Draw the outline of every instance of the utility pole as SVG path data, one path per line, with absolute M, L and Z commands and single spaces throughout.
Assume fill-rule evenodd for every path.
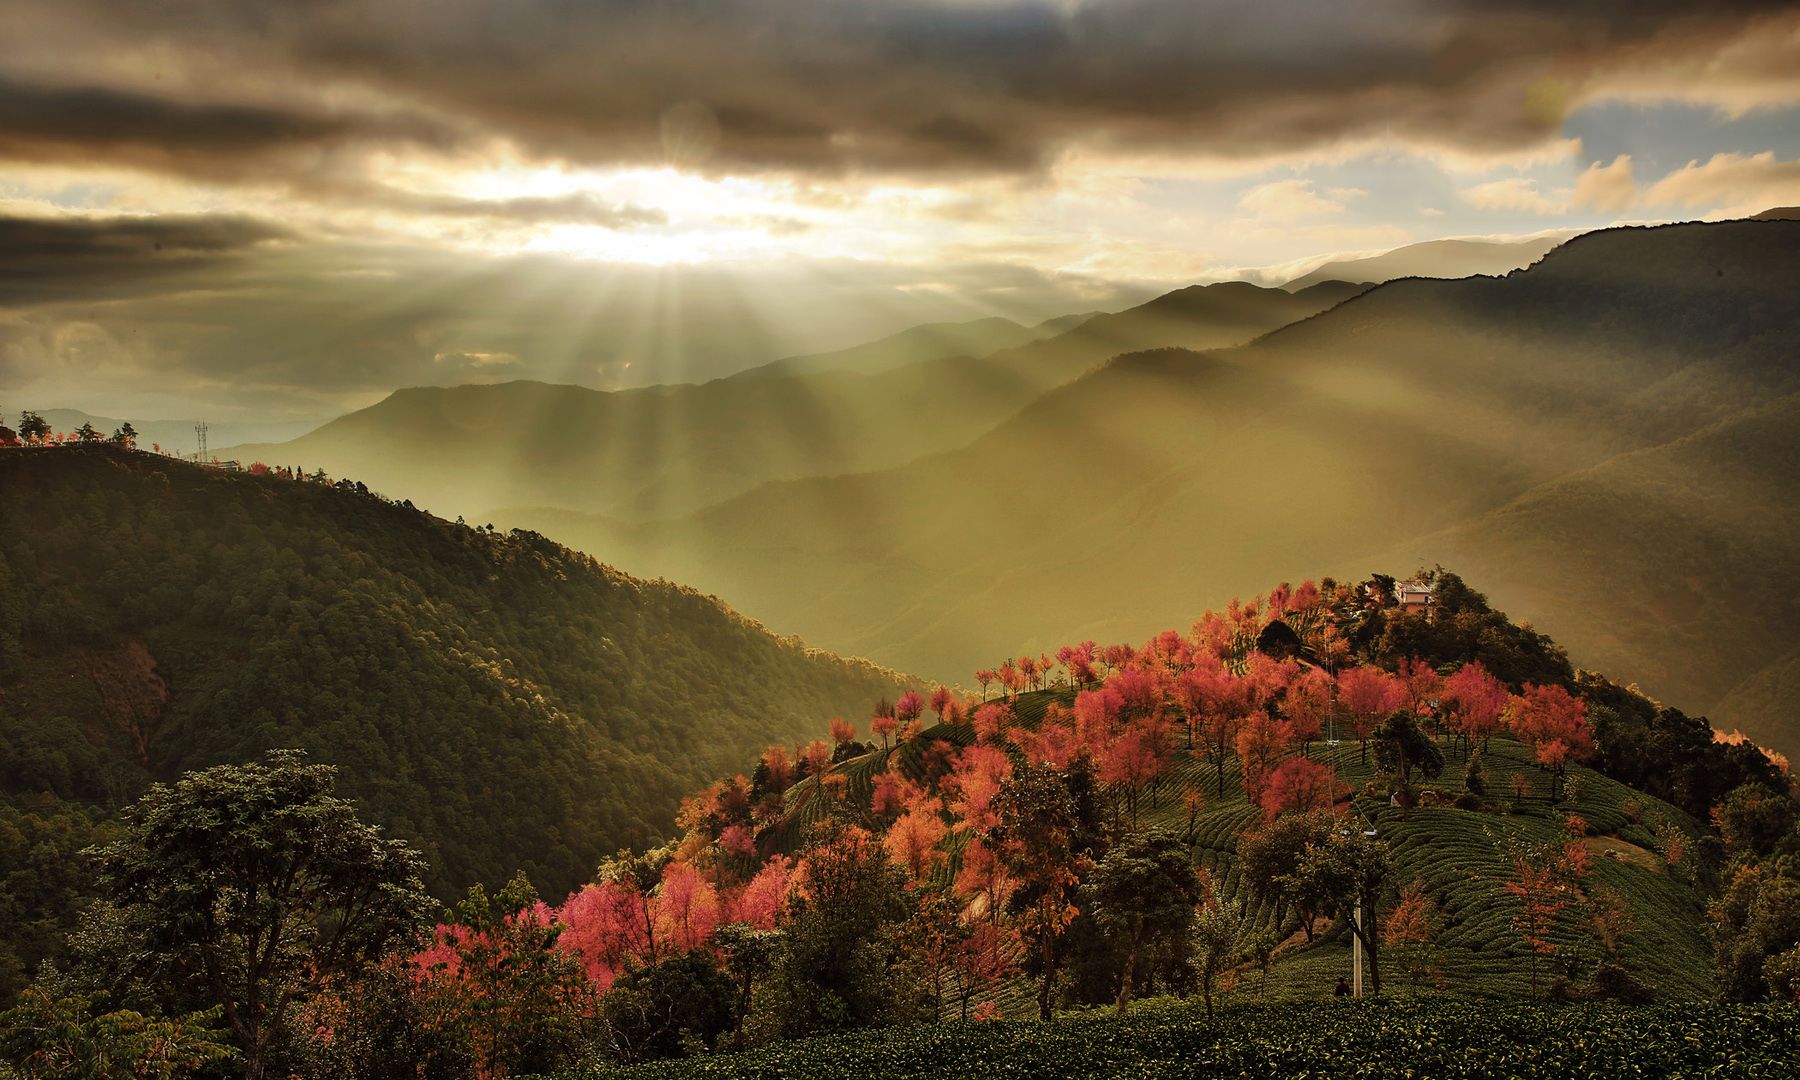
M 1360 898 L 1355 903 L 1353 914 L 1354 926 L 1350 938 L 1353 961 L 1353 996 L 1360 999 L 1363 995 L 1363 958 L 1362 943 L 1359 936 L 1363 928 L 1362 909 Z

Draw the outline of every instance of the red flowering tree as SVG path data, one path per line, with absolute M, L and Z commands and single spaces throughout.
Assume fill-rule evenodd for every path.
M 1397 667 L 1396 678 L 1401 690 L 1402 708 L 1415 718 L 1419 718 L 1422 725 L 1432 716 L 1432 702 L 1439 699 L 1444 682 L 1432 665 L 1416 657 L 1409 657 L 1401 660 Z
M 1202 737 L 1206 756 L 1215 766 L 1217 795 L 1223 797 L 1223 765 L 1234 745 L 1238 730 L 1244 721 L 1256 709 L 1256 694 L 1252 681 L 1210 664 L 1204 664 L 1184 674 L 1177 687 L 1177 697 L 1190 724 L 1190 732 L 1197 728 Z
M 843 747 L 855 741 L 857 733 L 854 725 L 841 717 L 833 717 L 829 723 L 829 733 L 836 747 Z
M 1405 690 L 1392 675 L 1375 666 L 1360 666 L 1343 670 L 1337 677 L 1338 699 L 1350 722 L 1352 730 L 1361 743 L 1361 758 L 1366 764 L 1368 738 L 1388 714 L 1400 708 L 1405 700 Z
M 922 882 L 929 878 L 945 855 L 938 845 L 948 832 L 948 828 L 937 810 L 934 800 L 921 799 L 906 809 L 884 836 L 883 843 L 895 863 L 905 868 L 911 881 Z
M 1019 970 L 1014 958 L 1019 948 L 1018 936 L 1012 929 L 990 922 L 977 925 L 958 942 L 952 954 L 951 967 L 956 982 L 962 1020 L 969 1020 L 971 1002 L 978 996 L 991 992 Z
M 1478 741 L 1485 751 L 1488 739 L 1499 727 L 1508 702 L 1506 687 L 1477 661 L 1465 664 L 1445 681 L 1442 697 L 1447 725 L 1458 735 L 1466 755 Z
M 1096 644 L 1092 641 L 1085 641 L 1073 646 L 1065 646 L 1058 650 L 1056 659 L 1066 672 L 1071 688 L 1080 690 L 1096 679 Z
M 996 744 L 1004 740 L 1008 725 L 1013 715 L 1010 707 L 1003 702 L 991 702 L 980 705 L 975 711 L 973 717 L 974 730 L 978 741 L 987 744 Z
M 1337 783 L 1334 768 L 1305 757 L 1291 756 L 1281 761 L 1270 773 L 1261 790 L 1259 804 L 1270 821 L 1286 813 L 1306 813 L 1316 810 L 1328 810 L 1334 805 Z
M 1537 762 L 1552 774 L 1551 799 L 1553 803 L 1560 797 L 1561 782 L 1569 760 L 1583 760 L 1593 749 L 1592 736 L 1587 724 L 1585 702 L 1571 695 L 1561 686 L 1528 684 L 1510 703 L 1506 712 L 1507 722 L 1515 735 L 1532 749 Z
M 1003 907 L 1017 884 L 992 845 L 979 835 L 970 839 L 964 848 L 954 886 L 955 893 L 966 902 L 969 916 L 997 924 Z
M 1323 669 L 1307 668 L 1290 682 L 1281 700 L 1281 711 L 1288 721 L 1290 737 L 1302 744 L 1302 753 L 1308 753 L 1310 741 L 1319 737 L 1331 715 L 1334 705 L 1334 681 Z
M 770 930 L 774 928 L 794 881 L 795 864 L 787 857 L 775 854 L 727 904 L 731 922 L 744 922 L 759 930 Z
M 950 776 L 945 779 L 943 786 L 950 799 L 950 807 L 956 818 L 979 834 L 990 829 L 997 823 L 994 801 L 1003 783 L 1012 775 L 1011 759 L 1003 749 L 989 745 L 977 744 L 963 749 Z
M 1286 721 L 1272 716 L 1265 710 L 1260 709 L 1251 713 L 1237 733 L 1235 746 L 1240 763 L 1244 790 L 1249 801 L 1260 806 L 1270 776 L 1286 753 L 1290 742 L 1290 731 Z
M 1124 725 L 1122 730 L 1106 744 L 1097 760 L 1099 780 L 1113 788 L 1117 795 L 1116 811 L 1121 810 L 1129 817 L 1132 829 L 1137 827 L 1141 795 L 1166 772 L 1173 754 L 1174 743 L 1168 723 L 1160 714 Z

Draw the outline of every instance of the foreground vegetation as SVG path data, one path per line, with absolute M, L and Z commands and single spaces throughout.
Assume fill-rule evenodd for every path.
M 877 704 L 866 728 L 834 718 L 820 740 L 767 747 L 751 772 L 715 782 L 682 802 L 675 840 L 614 855 L 560 902 L 522 874 L 443 909 L 426 893 L 427 858 L 359 822 L 332 769 L 287 750 L 157 785 L 123 814 L 112 841 L 85 853 L 99 889 L 60 961 L 42 966 L 18 1007 L 0 1018 L 0 1043 L 30 1076 L 106 1075 L 94 1061 L 131 1061 L 138 1072 L 349 1077 L 579 1075 L 677 1057 L 696 1067 L 785 1069 L 814 1060 L 790 1041 L 831 1034 L 888 1071 L 965 1071 L 999 1053 L 1021 1071 L 1278 1070 L 1341 1073 L 1363 1053 L 1375 1071 L 1441 1064 L 1505 1072 L 1636 1060 L 1605 1045 L 1648 1029 L 1647 1063 L 1754 1074 L 1791 1015 L 1698 1007 L 1699 1000 L 1792 1002 L 1800 994 L 1800 813 L 1784 761 L 1572 666 L 1552 641 L 1508 621 L 1453 574 L 1435 570 L 1404 590 L 1391 578 L 1279 588 L 1134 647 L 1084 642 L 975 673 L 980 694 L 908 692 Z M 1406 1003 L 1387 1012 L 1337 1008 L 1354 950 L 1375 998 Z M 1624 1012 L 1581 1004 L 1686 1002 L 1682 1012 Z M 1107 1005 L 1119 1024 L 1067 1013 Z M 1557 1002 L 1573 1011 L 1516 1008 L 1518 1001 Z M 1306 1030 L 1273 1016 L 1315 1017 Z M 715 1057 L 753 1047 L 766 1057 Z
M 228 473 L 95 442 L 0 452 L 0 487 L 14 516 L 0 533 L 0 921 L 0 1009 L 50 955 L 92 891 L 92 875 L 75 853 L 114 837 L 118 812 L 154 783 L 221 762 L 251 762 L 271 748 L 299 748 L 341 769 L 336 782 L 369 819 L 414 844 L 430 863 L 424 879 L 441 901 L 480 881 L 497 887 L 522 868 L 540 887 L 560 894 L 588 878 L 601 858 L 622 846 L 649 846 L 670 834 L 680 797 L 774 738 L 787 738 L 900 689 L 893 674 L 780 639 L 711 598 L 667 583 L 638 581 L 535 535 L 450 524 L 347 483 Z
M 1787 1013 L 1514 1010 L 1514 1003 L 1785 1002 L 1800 999 L 1800 807 L 1783 759 L 1572 665 L 1551 639 L 1511 622 L 1452 572 L 1287 585 L 1136 645 L 1081 642 L 975 672 L 977 691 L 883 694 L 863 726 L 836 716 L 811 741 L 755 747 L 730 700 L 766 708 L 897 686 L 889 675 L 781 643 L 694 594 L 626 579 L 534 536 L 455 526 L 299 469 L 236 477 L 89 443 L 0 459 L 28 496 L 79 490 L 56 526 L 0 544 L 0 571 L 32 587 L 7 593 L 5 690 L 27 721 L 6 726 L 8 783 L 25 785 L 0 822 L 0 900 L 26 930 L 0 974 L 29 984 L 0 1019 L 0 1049 L 29 1076 L 578 1076 L 619 1066 L 756 1049 L 778 1068 L 793 1040 L 893 1028 L 858 1045 L 905 1068 L 965 1070 L 957 1055 L 1008 1055 L 1020 1069 L 1269 1068 L 1341 1072 L 1353 1030 L 1376 1070 L 1435 1060 L 1443 1041 L 1478 1045 L 1484 1067 L 1508 1072 L 1600 1053 L 1610 1024 L 1654 1024 L 1701 1071 L 1733 1040 L 1754 1049 Z M 749 768 L 692 791 L 661 830 L 650 797 L 679 777 L 740 762 Z M 1356 954 L 1387 1011 L 1324 1010 Z M 170 541 L 197 531 L 171 515 L 201 512 L 220 536 L 203 557 Z M 1460 998 L 1506 1003 L 1508 1019 L 1474 1031 Z M 1273 1026 L 1267 1001 L 1291 1003 L 1316 1031 Z M 616 851 L 620 814 L 645 838 Z M 1125 1026 L 1067 1014 L 1102 1005 Z M 449 882 L 475 883 L 448 909 Z
M 1800 1037 L 1800 1009 L 1779 1006 L 1633 1007 L 1614 1005 L 1536 1005 L 1445 1001 L 1390 1003 L 1370 1002 L 1232 1007 L 1209 1021 L 1199 1004 L 1157 1000 L 1122 1018 L 1109 1015 L 1067 1015 L 1050 1022 L 1011 1021 L 851 1033 L 776 1044 L 755 1051 L 617 1070 L 574 1069 L 566 1077 L 867 1077 L 1262 1076 L 1309 1077 L 1414 1076 L 1479 1078 L 1540 1075 L 1770 1077 L 1790 1075 L 1794 1040 Z

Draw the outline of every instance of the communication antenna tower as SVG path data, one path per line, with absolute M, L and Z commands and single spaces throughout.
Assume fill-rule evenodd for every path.
M 208 425 L 204 421 L 193 426 L 197 441 L 197 447 L 196 460 L 203 463 L 209 461 L 207 442 Z

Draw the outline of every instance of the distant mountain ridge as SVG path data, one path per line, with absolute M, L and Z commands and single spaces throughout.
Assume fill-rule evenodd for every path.
M 1566 235 L 1517 241 L 1497 241 L 1446 239 L 1407 245 L 1379 255 L 1356 259 L 1332 261 L 1286 283 L 1283 288 L 1297 291 L 1325 281 L 1335 280 L 1362 283 L 1378 283 L 1405 277 L 1458 278 L 1479 275 L 1499 276 L 1534 263 L 1566 240 Z
M 964 322 L 924 324 L 863 344 L 831 352 L 784 358 L 727 377 L 736 379 L 791 375 L 817 371 L 838 370 L 875 374 L 921 361 L 963 356 L 978 357 L 1067 330 L 1057 319 L 1031 328 L 998 316 Z
M 1502 278 L 1394 281 L 1233 350 L 1132 353 L 1051 392 L 968 446 L 882 472 L 772 484 L 682 520 L 628 526 L 549 511 L 506 515 L 644 573 L 666 574 L 730 596 L 746 610 L 839 648 L 949 678 L 991 653 L 1027 653 L 1069 639 L 1128 640 L 1257 582 L 1318 570 L 1349 576 L 1375 565 L 1454 564 L 1479 574 L 1498 603 L 1553 630 L 1579 663 L 1599 665 L 1699 714 L 1800 645 L 1790 510 L 1800 501 L 1800 423 L 1784 423 L 1788 396 L 1800 391 L 1791 343 L 1800 338 L 1800 223 L 1745 221 L 1606 230 L 1570 240 L 1529 270 Z M 1749 735 L 1782 750 L 1800 748 L 1792 712 L 1732 716 Z M 1526 516 L 1506 507 L 1561 507 Z
M 465 514 L 483 521 L 495 507 L 541 505 L 636 520 L 685 514 L 774 481 L 854 473 L 890 467 L 965 444 L 1011 416 L 1038 395 L 1126 351 L 1168 345 L 1209 348 L 1232 345 L 1320 311 L 1361 290 L 1338 282 L 1294 293 L 1237 282 L 1180 290 L 1123 312 L 1054 320 L 1044 328 L 1063 331 L 981 356 L 941 356 L 879 371 L 819 370 L 615 392 L 533 383 L 405 389 L 288 444 L 230 447 L 232 456 L 351 475 L 388 494 L 402 495 L 446 516 Z
M 298 438 L 320 426 L 325 420 L 269 421 L 213 421 L 207 420 L 209 447 L 216 449 L 239 443 L 277 441 Z M 191 455 L 195 452 L 197 435 L 194 429 L 201 419 L 173 420 L 149 420 L 131 419 L 140 443 L 145 447 L 160 445 L 165 449 Z M 98 415 L 75 409 L 49 408 L 36 410 L 55 432 L 72 433 L 86 423 L 105 434 L 110 434 L 124 423 L 124 419 Z M 8 422 L 17 425 L 18 413 L 8 416 Z

